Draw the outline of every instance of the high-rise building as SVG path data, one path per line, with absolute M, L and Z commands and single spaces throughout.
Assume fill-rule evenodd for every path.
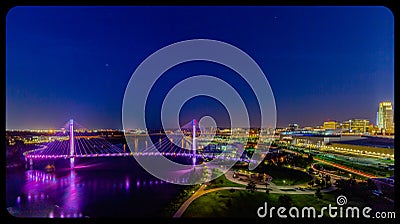
M 351 128 L 352 132 L 360 133 L 364 133 L 368 132 L 369 126 L 369 120 L 363 119 L 355 119 L 351 120 Z
M 369 120 L 365 119 L 349 119 L 351 120 L 344 121 L 340 124 L 340 128 L 341 128 L 343 132 L 358 133 L 365 133 L 369 131 L 370 123 L 369 125 Z
M 330 129 L 334 130 L 337 129 L 338 125 L 339 124 L 335 121 L 325 121 L 323 124 L 324 129 Z
M 380 102 L 378 112 L 378 126 L 382 133 L 394 133 L 393 109 L 392 104 L 391 102 Z

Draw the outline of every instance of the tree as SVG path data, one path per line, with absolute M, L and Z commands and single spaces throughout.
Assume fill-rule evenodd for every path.
M 288 195 L 281 195 L 280 197 L 279 195 L 278 202 L 280 206 L 288 208 L 289 207 L 292 205 L 292 200 L 290 196 Z
M 322 187 L 326 187 L 326 181 L 323 179 L 322 178 L 320 185 Z
M 318 199 L 322 199 L 322 195 L 320 187 L 319 189 L 318 187 L 315 193 L 315 195 Z
M 320 185 L 321 184 L 321 180 L 320 179 L 316 179 L 315 182 L 316 185 Z
M 269 188 L 266 188 L 265 192 L 267 196 L 269 196 L 270 190 Z
M 336 180 L 335 184 L 338 189 L 340 193 L 343 193 L 346 186 L 345 181 L 342 179 L 338 179 L 340 180 Z
M 215 168 L 213 168 L 212 171 L 211 175 L 211 179 L 216 179 L 217 177 L 221 175 L 221 171 L 219 169 Z
M 246 187 L 246 189 L 250 191 L 250 192 L 254 192 L 256 189 L 256 185 L 254 181 L 250 181 Z
M 354 176 L 352 176 L 349 180 L 349 184 L 352 185 L 352 186 L 357 184 L 357 183 Z
M 265 192 L 268 196 L 270 192 L 270 189 L 267 187 L 270 185 L 267 181 L 265 182 L 266 190 Z
M 326 183 L 330 183 L 328 184 L 330 187 L 331 183 L 331 179 L 330 175 L 327 174 L 325 177 L 325 179 Z
M 207 179 L 208 173 L 208 171 L 206 167 L 204 167 L 202 172 L 201 175 L 201 181 L 204 181 L 204 183 Z

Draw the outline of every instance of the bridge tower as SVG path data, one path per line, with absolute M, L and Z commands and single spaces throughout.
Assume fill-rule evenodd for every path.
M 74 124 L 73 119 L 70 119 L 69 124 L 69 130 L 70 134 L 69 132 L 70 146 L 70 157 L 71 155 L 70 162 L 71 168 L 74 168 Z
M 192 122 L 192 143 L 193 157 L 192 162 L 193 160 L 193 166 L 195 165 L 196 161 L 196 148 L 197 150 L 196 143 L 196 119 L 193 119 Z

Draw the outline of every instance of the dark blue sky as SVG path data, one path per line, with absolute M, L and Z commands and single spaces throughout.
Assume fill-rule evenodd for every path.
M 219 40 L 236 46 L 251 56 L 265 73 L 274 93 L 277 112 L 277 126 L 286 126 L 293 122 L 303 126 L 322 124 L 325 119 L 342 120 L 353 118 L 366 118 L 374 122 L 379 101 L 394 101 L 394 20 L 390 11 L 383 7 L 194 7 L 15 7 L 8 13 L 6 24 L 6 128 L 59 128 L 71 117 L 87 128 L 122 128 L 121 109 L 125 88 L 136 67 L 149 55 L 161 48 L 178 41 L 201 38 Z M 222 120 L 226 119 L 226 114 L 221 106 L 209 99 L 193 99 L 182 108 L 183 120 L 200 116 L 206 108 Z M 200 68 L 212 73 L 217 66 L 211 65 L 186 65 L 189 73 L 194 73 Z M 250 109 L 254 103 L 245 85 L 237 85 L 244 98 L 248 98 Z M 163 82 L 164 88 L 168 88 L 169 82 Z

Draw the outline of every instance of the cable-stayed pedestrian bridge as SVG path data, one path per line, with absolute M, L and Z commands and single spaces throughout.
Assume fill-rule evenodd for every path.
M 58 159 L 90 158 L 101 157 L 116 157 L 139 156 L 154 156 L 181 157 L 211 159 L 218 157 L 225 160 L 239 160 L 243 162 L 250 162 L 249 156 L 244 153 L 240 156 L 235 154 L 237 150 L 229 150 L 233 153 L 224 153 L 221 158 L 221 153 L 225 150 L 237 146 L 228 145 L 221 149 L 213 149 L 207 148 L 209 141 L 209 136 L 205 135 L 196 138 L 196 121 L 194 120 L 180 128 L 186 130 L 192 129 L 192 137 L 182 136 L 183 135 L 157 136 L 159 141 L 155 140 L 150 144 L 147 139 L 142 141 L 146 144 L 143 146 L 139 146 L 138 139 L 132 139 L 132 147 L 130 151 L 125 143 L 120 146 L 114 145 L 102 137 L 94 133 L 80 132 L 75 131 L 75 126 L 80 126 L 71 119 L 66 125 L 65 132 L 56 133 L 56 135 L 49 137 L 49 141 L 40 148 L 34 150 L 28 151 L 24 153 L 26 160 L 35 160 Z

